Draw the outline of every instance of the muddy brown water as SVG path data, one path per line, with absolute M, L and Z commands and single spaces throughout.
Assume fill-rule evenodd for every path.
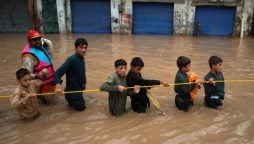
M 92 92 L 84 94 L 87 105 L 87 109 L 83 112 L 77 112 L 69 108 L 63 97 L 60 98 L 60 104 L 53 106 L 40 106 L 43 115 L 37 119 L 31 122 L 22 122 L 14 110 L 10 108 L 8 98 L 0 98 L 0 143 L 5 144 L 30 144 L 34 143 L 43 144 L 53 144 L 57 143 L 78 144 L 88 143 L 97 144 L 141 144 L 214 144 L 222 143 L 229 144 L 254 144 L 254 95 L 253 82 L 227 82 L 225 89 L 226 94 L 225 97 L 224 105 L 220 110 L 209 109 L 203 105 L 204 92 L 203 88 L 198 92 L 195 104 L 188 113 L 177 110 L 174 104 L 174 98 L 175 94 L 172 87 L 167 88 L 161 87 L 155 87 L 151 91 L 158 99 L 166 116 L 160 115 L 153 105 L 146 114 L 138 114 L 133 112 L 130 107 L 130 100 L 128 97 L 127 106 L 128 112 L 121 117 L 116 118 L 110 115 L 108 111 L 107 98 L 107 92 Z M 225 79 L 230 80 L 249 80 L 254 79 L 254 39 L 247 39 L 212 37 L 189 37 L 145 35 L 92 35 L 76 34 L 64 35 L 54 34 L 45 36 L 53 41 L 54 47 L 54 67 L 57 68 L 63 63 L 66 58 L 74 52 L 74 42 L 77 37 L 85 37 L 89 44 L 88 50 L 86 55 L 87 85 L 88 90 L 98 89 L 107 76 L 114 71 L 113 61 L 119 58 L 128 60 L 128 68 L 130 62 L 133 57 L 138 56 L 144 60 L 145 66 L 142 71 L 144 77 L 150 79 L 157 79 L 173 83 L 177 69 L 176 64 L 177 57 L 181 55 L 189 56 L 192 60 L 191 69 L 198 74 L 198 78 L 203 78 L 205 74 L 209 71 L 208 58 L 212 55 L 220 55 L 223 59 L 223 71 Z M 15 72 L 20 66 L 20 53 L 26 42 L 25 34 L 2 34 L 0 36 L 0 96 L 7 96 L 12 93 L 16 85 Z

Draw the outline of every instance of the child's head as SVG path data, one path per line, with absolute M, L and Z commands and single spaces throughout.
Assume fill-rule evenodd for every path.
M 191 71 L 190 70 L 191 59 L 185 56 L 182 56 L 178 57 L 177 61 L 177 65 L 180 71 L 187 72 Z
M 117 59 L 114 64 L 115 66 L 116 72 L 118 75 L 123 77 L 124 76 L 125 76 L 127 68 L 127 62 L 123 59 Z
M 20 84 L 21 86 L 25 87 L 29 87 L 31 83 L 31 76 L 29 70 L 28 70 L 25 68 L 20 68 L 20 69 L 16 71 L 16 76 L 17 80 Z
M 134 57 L 131 62 L 131 70 L 132 72 L 137 74 L 141 73 L 142 68 L 144 67 L 144 63 L 140 57 Z
M 75 41 L 75 45 L 76 53 L 81 54 L 79 55 L 84 56 L 86 53 L 88 45 L 87 41 L 83 38 L 79 38 Z
M 217 72 L 221 72 L 222 66 L 222 59 L 220 57 L 216 56 L 211 56 L 209 59 L 209 65 L 212 71 Z

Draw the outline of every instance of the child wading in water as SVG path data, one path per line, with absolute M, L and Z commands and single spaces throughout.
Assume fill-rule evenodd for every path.
M 59 67 L 55 73 L 55 78 L 56 86 L 55 93 L 58 97 L 59 96 L 63 94 L 63 89 L 61 83 L 62 82 L 61 78 L 65 73 L 66 77 L 66 84 L 65 91 L 80 91 L 85 90 L 86 86 L 86 74 L 85 63 L 85 59 L 84 57 L 87 51 L 88 45 L 86 39 L 82 38 L 77 38 L 75 42 L 75 53 L 67 58 L 65 62 Z M 65 94 L 65 98 L 69 105 L 71 107 L 77 111 L 83 111 L 86 109 L 85 100 L 83 97 L 83 92 L 79 92 L 81 93 L 67 93 Z
M 175 85 L 174 88 L 175 93 L 176 91 L 175 103 L 176 107 L 180 110 L 183 110 L 184 112 L 188 112 L 190 106 L 193 105 L 193 100 L 191 96 L 191 92 L 193 91 L 197 84 L 198 83 L 203 83 L 203 80 L 199 80 L 197 79 L 196 78 L 195 83 L 190 84 Z M 177 65 L 179 69 L 176 74 L 175 81 L 176 84 L 179 83 L 187 83 L 192 82 L 194 81 L 189 81 L 189 75 L 190 69 L 191 59 L 185 56 L 179 56 L 177 60 Z
M 20 68 L 16 73 L 16 77 L 19 85 L 18 85 L 13 94 L 13 95 L 10 96 L 10 102 L 12 107 L 17 110 L 22 120 L 31 120 L 35 119 L 41 115 L 41 114 L 38 109 L 38 103 L 37 96 L 34 94 L 38 92 L 40 87 L 43 83 L 43 81 L 42 80 L 46 78 L 47 74 L 47 69 L 42 70 L 42 72 L 37 76 L 41 79 L 33 80 L 31 80 L 31 73 L 25 68 Z
M 126 90 L 126 79 L 127 63 L 126 61 L 122 59 L 119 59 L 115 61 L 115 72 L 109 76 L 108 77 L 106 81 L 101 85 L 100 90 L 109 92 L 108 102 L 109 108 L 110 113 L 115 116 L 119 116 L 123 115 L 126 111 L 126 105 L 127 95 L 131 92 L 133 92 L 133 90 Z
M 128 87 L 132 87 L 136 85 L 145 86 L 159 85 L 162 84 L 165 86 L 168 86 L 168 84 L 164 84 L 164 82 L 157 80 L 147 80 L 142 77 L 141 72 L 142 68 L 144 67 L 144 63 L 140 57 L 134 57 L 131 62 L 131 68 L 127 75 L 126 80 L 127 85 Z M 145 88 L 140 88 L 140 90 L 138 93 L 130 95 L 131 99 L 131 106 L 134 112 L 141 113 L 145 113 L 148 107 L 150 107 L 150 102 L 147 96 L 147 89 Z
M 205 96 L 204 100 L 206 105 L 207 106 L 211 108 L 218 108 L 218 107 L 223 105 L 222 100 L 224 100 L 224 94 L 225 96 L 224 87 L 224 77 L 222 71 L 221 73 L 222 65 L 222 60 L 220 57 L 216 56 L 211 56 L 209 59 L 210 72 L 208 72 L 206 76 L 203 78 L 209 83 L 205 83 L 204 86 L 205 92 Z M 222 81 L 217 83 L 215 81 Z

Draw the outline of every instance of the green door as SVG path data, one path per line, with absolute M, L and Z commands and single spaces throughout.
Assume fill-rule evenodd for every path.
M 56 0 L 42 0 L 42 10 L 43 24 L 44 32 L 47 33 L 59 33 L 58 19 L 57 15 Z

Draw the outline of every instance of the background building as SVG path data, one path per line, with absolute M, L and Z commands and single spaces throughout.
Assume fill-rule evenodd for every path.
M 108 33 L 131 34 L 151 34 L 174 35 L 197 35 L 220 36 L 248 36 L 254 33 L 253 14 L 254 8 L 254 4 L 253 0 L 10 0 L 0 0 L 0 32 L 25 32 L 30 28 L 34 28 L 46 33 Z

